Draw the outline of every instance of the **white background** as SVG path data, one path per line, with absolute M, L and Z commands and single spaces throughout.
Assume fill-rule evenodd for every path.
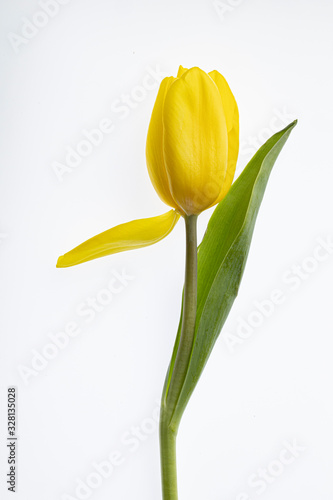
M 7 385 L 18 386 L 18 484 L 16 498 L 20 500 L 65 500 L 85 497 L 74 492 L 79 483 L 96 480 L 93 463 L 106 461 L 113 452 L 120 452 L 122 463 L 85 498 L 160 500 L 158 433 L 153 418 L 156 411 L 178 323 L 184 264 L 184 229 L 182 220 L 167 239 L 155 246 L 102 259 L 69 269 L 55 269 L 56 257 L 100 231 L 134 218 L 154 216 L 167 211 L 150 184 L 145 164 L 146 133 L 159 82 L 146 75 L 158 67 L 159 77 L 176 74 L 179 64 L 217 70 L 226 76 L 240 106 L 241 146 L 238 174 L 262 141 L 296 117 L 299 121 L 275 166 L 261 208 L 240 293 L 181 424 L 178 441 L 179 500 L 296 500 L 332 500 L 332 417 L 332 303 L 333 255 L 321 248 L 320 260 L 313 258 L 319 239 L 332 239 L 332 24 L 333 7 L 331 1 L 224 0 L 217 7 L 211 0 L 151 1 L 70 0 L 51 18 L 40 15 L 41 5 L 35 0 L 1 1 L 1 206 L 0 227 L 1 289 L 0 498 L 14 498 L 7 490 L 6 403 Z M 59 178 L 54 171 L 55 162 L 65 163 L 67 147 L 76 148 L 87 130 L 95 129 L 107 117 L 115 126 L 79 165 Z M 114 271 L 134 277 L 89 321 L 77 311 L 109 284 Z M 61 333 L 69 322 L 76 322 L 81 331 L 33 373 L 33 358 L 51 343 L 49 335 Z M 280 289 L 284 299 L 266 318 L 253 314 L 275 289 Z M 248 337 L 231 349 L 226 340 L 226 332 L 239 339 L 239 324 L 259 318 L 260 326 L 247 328 Z M 288 465 L 276 463 L 287 442 L 303 448 Z M 275 471 L 264 484 L 262 493 L 248 482 L 261 468 Z M 22 30 L 28 19 L 43 25 L 22 41 Z M 208 212 L 200 216 L 200 236 L 210 216 Z M 119 103 L 128 95 L 130 100 L 120 112 Z M 296 266 L 301 265 L 302 278 L 295 279 Z M 128 441 L 139 427 L 140 436 Z

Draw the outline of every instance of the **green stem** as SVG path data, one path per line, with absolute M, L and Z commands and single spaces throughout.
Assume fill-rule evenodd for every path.
M 176 452 L 176 439 L 179 422 L 175 425 L 171 425 L 171 419 L 179 397 L 186 375 L 194 341 L 197 300 L 197 215 L 185 216 L 186 234 L 186 260 L 182 326 L 179 344 L 166 399 L 162 401 L 160 425 L 160 440 L 162 483 L 163 500 L 178 500 L 177 485 Z
M 160 447 L 161 467 L 163 500 L 178 500 L 177 483 L 176 447 L 176 434 L 168 427 L 168 423 L 164 416 L 162 416 L 162 411 L 161 409 L 160 432 Z

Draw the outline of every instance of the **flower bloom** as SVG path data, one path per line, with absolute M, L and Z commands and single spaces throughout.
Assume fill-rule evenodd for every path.
M 151 245 L 166 237 L 175 226 L 180 216 L 195 215 L 220 202 L 228 192 L 233 181 L 239 149 L 239 115 L 236 101 L 224 77 L 217 71 L 206 73 L 197 67 L 186 69 L 180 66 L 177 77 L 167 77 L 161 83 L 152 114 L 147 137 L 146 155 L 148 171 L 152 183 L 161 200 L 173 209 L 157 217 L 136 220 L 114 227 L 90 239 L 59 258 L 56 267 L 67 267 L 110 254 Z
M 222 200 L 229 189 L 233 179 L 237 161 L 239 142 L 239 118 L 237 104 L 224 77 L 216 71 L 207 73 L 196 67 L 187 70 L 180 66 L 177 78 L 167 77 L 162 81 L 153 111 L 148 133 L 146 153 L 148 170 L 153 186 L 162 200 L 182 214 L 190 215 L 199 213 Z

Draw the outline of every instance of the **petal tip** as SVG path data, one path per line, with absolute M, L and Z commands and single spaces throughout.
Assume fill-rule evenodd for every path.
M 60 268 L 67 267 L 64 264 L 64 256 L 60 256 L 57 261 L 56 266 L 56 268 Z
M 177 77 L 178 78 L 182 76 L 187 70 L 187 68 L 185 68 L 181 65 L 180 65 L 178 70 Z

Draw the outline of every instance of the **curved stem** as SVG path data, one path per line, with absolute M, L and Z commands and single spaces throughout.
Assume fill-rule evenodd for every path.
M 182 327 L 179 344 L 169 386 L 166 397 L 166 400 L 162 401 L 160 425 L 160 440 L 162 480 L 163 500 L 178 500 L 177 487 L 176 452 L 176 439 L 179 421 L 175 426 L 170 425 L 171 419 L 179 397 L 186 375 L 194 341 L 197 300 L 197 215 L 190 216 L 185 216 L 186 234 L 186 260 L 184 294 Z

